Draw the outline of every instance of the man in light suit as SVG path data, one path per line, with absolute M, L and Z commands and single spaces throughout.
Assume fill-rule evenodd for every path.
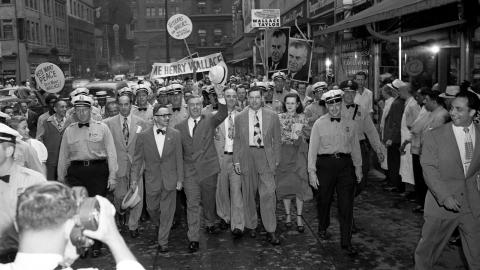
M 139 117 L 132 114 L 131 111 L 132 105 L 129 95 L 121 95 L 118 100 L 119 108 L 119 115 L 105 119 L 104 122 L 109 128 L 113 137 L 117 154 L 118 172 L 117 170 L 116 177 L 118 184 L 114 192 L 114 203 L 118 213 L 122 213 L 121 205 L 122 201 L 130 186 L 130 171 L 135 151 L 135 145 L 138 134 L 147 129 L 148 124 Z M 139 236 L 138 223 L 142 210 L 143 204 L 139 202 L 130 212 L 128 223 L 129 233 L 132 238 L 136 238 Z M 126 218 L 125 214 L 119 215 L 120 222 L 123 226 Z M 139 187 L 139 194 L 143 198 L 143 182 Z
M 268 241 L 275 246 L 281 243 L 275 233 L 276 227 L 276 219 L 275 210 L 276 206 L 274 173 L 280 160 L 280 123 L 277 114 L 273 111 L 262 107 L 262 86 L 255 86 L 248 91 L 249 108 L 245 109 L 235 117 L 235 132 L 233 148 L 233 156 L 235 171 L 243 176 L 242 191 L 244 197 L 245 227 L 249 228 L 251 238 L 256 236 L 255 229 L 257 226 L 257 216 L 255 198 L 258 189 L 260 200 L 260 209 L 262 221 L 266 231 Z
M 202 205 L 204 214 L 207 233 L 212 234 L 216 234 L 220 232 L 217 222 L 216 205 L 216 196 L 217 175 L 220 170 L 219 162 L 214 143 L 215 129 L 224 121 L 228 114 L 223 95 L 215 86 L 219 99 L 218 111 L 215 113 L 208 112 L 202 113 L 203 105 L 203 98 L 194 94 L 188 101 L 188 108 L 190 117 L 179 123 L 175 128 L 180 131 L 184 157 L 185 193 L 187 200 L 187 212 L 189 247 L 190 252 L 196 252 L 199 248 L 199 233 L 201 216 L 200 213 L 200 202 Z
M 470 269 L 480 269 L 480 126 L 473 123 L 473 119 L 480 107 L 480 101 L 474 93 L 466 91 L 459 93 L 453 101 L 450 113 L 453 123 L 448 123 L 425 133 L 422 151 L 421 160 L 425 181 L 429 189 L 425 200 L 424 215 L 425 222 L 422 229 L 422 235 L 415 252 L 415 269 L 433 269 L 434 265 L 440 256 L 453 231 L 458 227 L 462 241 L 464 254 Z
M 232 233 L 235 238 L 239 238 L 243 235 L 244 225 L 244 216 L 241 177 L 234 171 L 233 158 L 234 118 L 238 113 L 237 106 L 237 94 L 234 89 L 230 88 L 224 91 L 228 112 L 228 117 L 217 129 L 215 139 L 215 144 L 220 162 L 220 172 L 218 176 L 216 200 L 217 214 L 226 224 L 230 223 Z
M 158 232 L 158 251 L 162 253 L 168 252 L 168 239 L 175 211 L 176 199 L 176 190 L 180 190 L 183 185 L 184 174 L 183 167 L 183 157 L 180 133 L 175 129 L 168 127 L 169 121 L 171 114 L 170 110 L 164 105 L 156 104 L 153 108 L 153 115 L 154 123 L 153 128 L 148 128 L 138 136 L 135 147 L 135 153 L 133 161 L 131 173 L 132 187 L 141 186 L 142 172 L 143 165 L 145 169 L 145 180 L 146 200 L 147 210 Z

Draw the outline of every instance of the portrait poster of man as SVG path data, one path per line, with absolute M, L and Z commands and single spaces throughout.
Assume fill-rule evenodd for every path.
M 288 53 L 288 73 L 291 79 L 297 81 L 308 82 L 309 80 L 312 55 L 313 41 L 309 40 L 294 38 L 289 38 Z
M 269 30 L 268 35 L 267 53 L 268 55 L 268 68 L 269 72 L 273 72 L 281 70 L 286 70 L 288 62 L 288 55 L 287 48 L 289 40 L 290 28 L 278 28 Z

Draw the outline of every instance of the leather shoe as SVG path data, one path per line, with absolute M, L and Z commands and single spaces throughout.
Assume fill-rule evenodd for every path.
M 342 248 L 347 255 L 353 257 L 353 256 L 357 256 L 358 255 L 358 251 L 351 245 L 347 245 L 349 246 L 342 246 Z
M 157 250 L 161 253 L 165 253 L 169 252 L 169 249 L 167 245 L 159 245 L 157 248 Z
M 240 229 L 236 228 L 232 231 L 232 235 L 233 235 L 235 239 L 241 238 L 243 236 L 243 232 Z
M 139 232 L 138 229 L 134 229 L 136 230 L 129 230 L 129 233 L 132 239 L 133 237 L 134 239 L 138 237 L 139 236 Z
M 256 238 L 257 234 L 255 229 L 249 229 L 249 236 L 252 238 Z
M 224 231 L 230 228 L 230 224 L 222 219 L 221 220 L 219 224 L 219 228 Z
M 207 226 L 206 229 L 207 233 L 210 234 L 218 234 L 222 231 L 221 230 L 218 226 L 214 225 L 212 226 Z
M 327 240 L 328 238 L 328 236 L 326 230 L 319 230 L 318 232 L 319 238 L 323 240 Z
M 199 248 L 199 242 L 195 241 L 191 241 L 188 248 L 190 249 L 188 250 L 192 253 L 197 252 Z
M 271 243 L 273 245 L 278 245 L 280 244 L 280 240 L 276 235 L 274 232 L 268 233 L 267 234 L 267 241 Z

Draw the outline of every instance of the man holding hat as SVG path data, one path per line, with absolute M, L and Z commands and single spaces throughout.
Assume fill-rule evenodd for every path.
M 97 195 L 106 196 L 107 189 L 113 191 L 117 183 L 115 179 L 118 168 L 116 151 L 114 141 L 111 133 L 107 125 L 99 121 L 91 119 L 91 107 L 94 101 L 90 97 L 83 95 L 73 97 L 73 103 L 78 123 L 70 124 L 64 132 L 60 148 L 58 168 L 58 180 L 72 186 L 83 186 L 87 189 L 89 196 L 93 196 Z M 92 257 L 98 257 L 100 254 L 100 243 L 96 242 L 93 247 Z
M 316 83 L 312 87 L 312 91 L 314 96 L 314 102 L 307 106 L 304 111 L 306 118 L 308 122 L 308 134 L 310 134 L 312 128 L 316 120 L 327 112 L 325 102 L 321 99 L 322 95 L 328 91 L 328 83 L 321 81 Z
M 342 102 L 343 90 L 330 90 L 321 97 L 325 101 L 328 113 L 320 117 L 315 123 L 312 129 L 308 155 L 308 166 L 310 185 L 317 190 L 316 195 L 319 224 L 319 235 L 321 239 L 327 239 L 327 230 L 329 226 L 330 216 L 330 208 L 332 201 L 334 190 L 338 195 L 338 202 L 341 239 L 341 247 L 348 255 L 353 256 L 357 254 L 356 249 L 352 247 L 351 240 L 353 212 L 353 205 L 355 182 L 359 183 L 362 178 L 362 162 L 360 146 L 358 138 L 358 131 L 357 123 L 351 119 L 342 117 Z
M 18 236 L 13 224 L 15 218 L 17 198 L 27 187 L 46 181 L 44 176 L 37 172 L 18 165 L 14 160 L 14 153 L 16 149 L 16 142 L 21 138 L 18 132 L 4 124 L 0 124 L 0 211 L 0 263 L 12 262 L 18 247 Z
M 121 203 L 130 186 L 130 171 L 135 150 L 135 143 L 139 133 L 147 129 L 148 123 L 131 113 L 132 103 L 130 97 L 126 92 L 122 92 L 118 99 L 119 109 L 119 114 L 103 121 L 110 128 L 116 148 L 118 169 L 116 173 L 116 179 L 118 184 L 114 191 L 114 204 L 119 213 L 123 212 L 121 208 Z M 125 224 L 125 214 L 119 216 L 121 225 L 128 225 L 129 232 L 131 237 L 134 238 L 139 237 L 138 224 L 142 210 L 143 204 L 138 204 L 129 211 L 129 217 L 128 224 Z M 143 178 L 140 178 L 141 184 L 138 185 L 139 189 L 140 199 L 143 195 Z
M 152 119 L 153 111 L 153 107 L 148 101 L 148 97 L 151 95 L 152 91 L 150 87 L 148 85 L 144 84 L 139 84 L 137 88 L 133 90 L 136 97 L 137 106 L 132 107 L 132 114 L 137 116 L 144 120 L 144 121 L 151 122 L 153 118 Z

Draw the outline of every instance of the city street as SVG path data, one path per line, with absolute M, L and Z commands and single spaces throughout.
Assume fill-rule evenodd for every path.
M 148 245 L 153 236 L 153 227 L 150 222 L 145 222 L 141 227 L 141 236 L 133 241 L 126 233 L 125 238 L 129 246 L 146 269 L 339 269 L 413 269 L 413 252 L 419 237 L 422 223 L 422 216 L 411 211 L 415 204 L 398 195 L 384 191 L 374 173 L 370 174 L 371 181 L 367 191 L 357 198 L 354 212 L 359 232 L 353 236 L 353 242 L 359 250 L 359 257 L 350 258 L 342 253 L 339 243 L 339 228 L 336 216 L 336 203 L 332 209 L 331 239 L 319 243 L 313 233 L 317 231 L 317 224 L 315 216 L 315 206 L 313 201 L 306 203 L 304 217 L 308 225 L 304 234 L 297 233 L 295 224 L 289 231 L 285 226 L 283 205 L 277 204 L 278 223 L 277 232 L 281 235 L 282 245 L 273 247 L 264 240 L 264 236 L 259 235 L 253 240 L 247 234 L 241 240 L 234 240 L 228 231 L 216 236 L 203 234 L 200 243 L 200 252 L 191 255 L 187 249 L 186 228 L 178 228 L 172 231 L 169 244 L 171 252 L 167 255 L 157 254 L 155 247 Z M 457 247 L 448 246 L 442 255 L 436 269 L 442 270 L 465 269 Z M 114 263 L 111 255 L 105 255 L 99 258 L 78 260 L 74 267 L 98 267 L 102 269 L 113 269 Z M 107 250 L 103 249 L 104 254 L 108 254 Z

